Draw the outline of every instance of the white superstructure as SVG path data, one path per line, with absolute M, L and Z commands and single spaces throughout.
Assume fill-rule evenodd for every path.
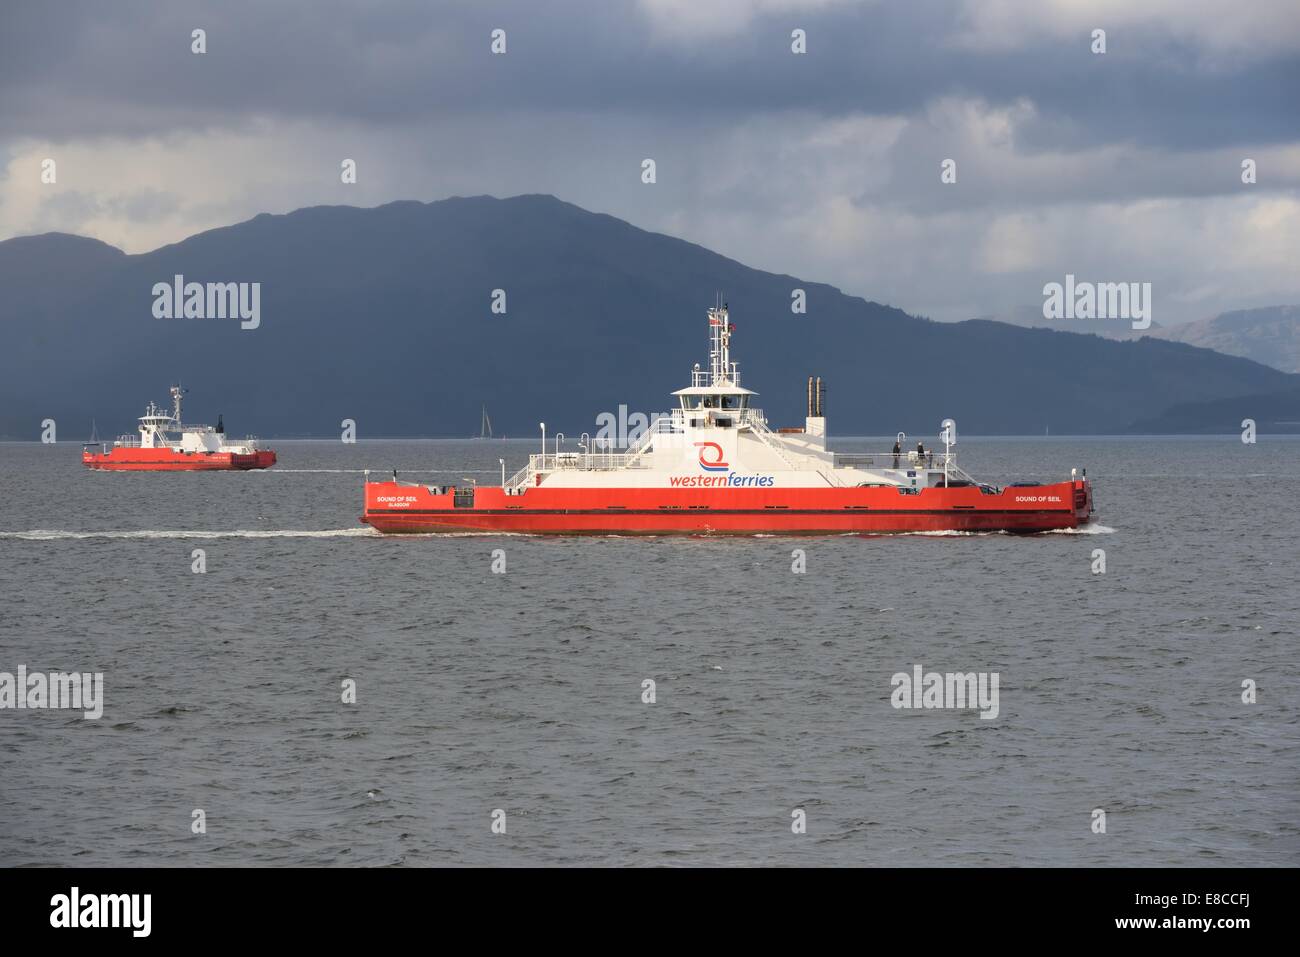
M 624 449 L 615 449 L 610 441 L 583 434 L 573 452 L 562 448 L 562 435 L 553 436 L 554 450 L 547 450 L 544 430 L 542 452 L 531 456 L 528 464 L 505 483 L 507 494 L 517 495 L 530 488 L 707 488 L 711 487 L 832 488 L 879 485 L 910 489 L 976 483 L 955 465 L 955 424 L 946 419 L 940 436 L 946 451 L 921 454 L 915 449 L 866 454 L 838 454 L 828 450 L 821 379 L 809 379 L 807 415 L 803 430 L 773 432 L 764 415 L 751 401 L 756 393 L 741 386 L 738 363 L 731 361 L 730 346 L 735 329 L 725 305 L 707 311 L 710 340 L 709 367 L 692 369 L 691 385 L 673 393 L 678 403 L 670 415 L 658 417 Z
M 198 424 L 183 424 L 181 417 L 183 396 L 187 390 L 175 384 L 170 390 L 173 406 L 170 412 L 150 401 L 144 415 L 139 418 L 138 435 L 127 434 L 119 436 L 114 445 L 121 448 L 168 448 L 178 452 L 226 452 L 234 454 L 250 454 L 259 450 L 256 437 L 249 436 L 234 442 L 228 440 L 220 423 L 215 427 Z

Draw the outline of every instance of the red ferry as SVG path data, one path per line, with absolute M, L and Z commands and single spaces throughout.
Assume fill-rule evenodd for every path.
M 396 480 L 365 482 L 363 522 L 384 533 L 491 532 L 570 534 L 793 534 L 976 531 L 1038 532 L 1079 527 L 1093 518 L 1091 487 L 1085 471 L 1072 470 L 1070 479 L 1052 483 L 1018 483 L 1002 488 L 977 481 L 956 465 L 956 423 L 945 419 L 939 436 L 945 451 L 904 450 L 902 433 L 893 451 L 844 455 L 827 450 L 822 381 L 809 379 L 807 416 L 803 430 L 771 430 L 761 410 L 751 406 L 753 392 L 741 387 L 738 365 L 729 358 L 734 329 L 725 306 L 708 310 L 711 362 L 707 371 L 696 365 L 690 386 L 675 392 L 678 408 L 656 420 L 623 450 L 584 435 L 575 451 L 564 451 L 557 434 L 553 451 L 548 453 L 543 425 L 542 451 L 500 487 L 433 486 Z
M 182 398 L 186 391 L 179 386 L 172 386 L 173 410 L 169 412 L 150 402 L 139 422 L 138 435 L 121 435 L 110 449 L 106 443 L 94 443 L 83 446 L 82 461 L 88 468 L 106 470 L 192 471 L 201 470 L 244 470 L 269 468 L 276 463 L 276 453 L 268 449 L 260 449 L 252 436 L 233 442 L 228 440 L 220 416 L 216 428 L 205 425 L 183 425 L 181 420 Z

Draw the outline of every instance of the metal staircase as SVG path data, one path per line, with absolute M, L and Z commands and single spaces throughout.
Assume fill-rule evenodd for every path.
M 765 420 L 760 416 L 746 416 L 745 421 L 752 433 L 770 449 L 776 453 L 791 469 L 797 471 L 800 467 L 791 460 L 782 447 L 780 441 L 767 425 Z

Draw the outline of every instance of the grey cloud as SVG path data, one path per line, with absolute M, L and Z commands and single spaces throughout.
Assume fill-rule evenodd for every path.
M 1300 85 L 1300 56 L 1284 53 L 1223 64 L 1207 61 L 1195 47 L 1145 25 L 1115 34 L 1105 58 L 1089 53 L 1086 34 L 1075 39 L 1035 37 L 1008 51 L 970 50 L 953 43 L 963 18 L 960 0 L 921 4 L 842 5 L 757 15 L 742 36 L 671 42 L 659 36 L 633 0 L 472 3 L 193 2 L 183 3 L 78 3 L 8 7 L 0 42 L 0 127 L 9 135 L 64 137 L 208 127 L 255 115 L 346 120 L 382 125 L 437 119 L 438 115 L 516 110 L 711 115 L 721 122 L 786 110 L 907 115 L 939 96 L 976 96 L 1000 105 L 1031 96 L 1043 118 L 1023 133 L 1021 149 L 1079 148 L 1105 142 L 1129 142 L 1175 149 L 1291 140 L 1297 133 L 1296 115 L 1289 102 Z M 796 24 L 809 32 L 809 54 L 798 58 L 789 53 L 789 30 Z M 510 53 L 500 57 L 487 54 L 490 29 L 507 29 Z M 190 29 L 207 29 L 209 53 L 200 57 L 189 53 Z
M 74 230 L 83 222 L 89 219 L 105 216 L 132 222 L 149 222 L 165 218 L 181 208 L 180 197 L 157 190 L 146 189 L 101 197 L 81 190 L 62 190 L 43 201 L 42 212 L 48 219 L 49 228 L 55 230 Z
M 37 194 L 0 210 L 25 209 L 29 220 L 0 231 L 77 230 L 81 222 L 110 217 L 135 250 L 202 228 L 305 205 L 543 192 L 710 246 L 761 268 L 792 273 L 941 318 L 962 318 L 1034 302 L 1043 282 L 1066 272 L 1141 276 L 1159 282 L 1161 303 L 1186 303 L 1193 319 L 1224 309 L 1300 298 L 1293 272 L 1255 254 L 1263 229 L 1284 245 L 1294 231 L 1282 223 L 1300 179 L 1300 131 L 1292 99 L 1300 81 L 1299 43 L 1226 53 L 1203 49 L 1177 24 L 1112 27 L 1105 57 L 1090 54 L 1086 37 L 1013 30 L 996 49 L 960 44 L 966 3 L 828 5 L 782 13 L 763 6 L 741 28 L 718 35 L 664 34 L 634 0 L 512 0 L 442 3 L 249 2 L 69 3 L 0 6 L 0 156 L 27 139 L 94 145 L 116 139 L 118 159 L 146 137 L 186 159 L 232 150 L 229 164 L 205 164 L 198 179 L 172 155 L 172 181 L 66 183 L 81 196 Z M 1260 158 L 1260 183 L 1244 189 L 1237 173 L 1241 156 Z M 337 164 L 343 155 L 358 159 L 359 185 L 340 187 Z M 937 163 L 950 155 L 959 163 L 959 186 L 941 186 Z M 644 156 L 659 162 L 659 183 L 648 189 L 637 178 Z M 792 26 L 808 30 L 809 54 L 788 53 Z M 489 31 L 508 30 L 509 54 L 489 55 Z M 208 30 L 208 55 L 188 52 L 194 27 Z M 154 231 L 129 227 L 164 220 Z

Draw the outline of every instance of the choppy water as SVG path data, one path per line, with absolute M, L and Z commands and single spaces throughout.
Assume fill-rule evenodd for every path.
M 1101 521 L 1092 534 L 783 538 L 543 538 L 489 535 L 381 537 L 359 524 L 362 468 L 440 469 L 429 481 L 498 480 L 498 456 L 514 471 L 534 442 L 277 442 L 281 465 L 271 473 L 113 474 L 83 470 L 75 445 L 0 444 L 0 669 L 104 671 L 106 705 L 99 722 L 60 711 L 0 710 L 0 864 L 169 865 L 693 864 L 1190 865 L 1300 863 L 1300 729 L 1297 687 L 1300 441 L 1264 438 L 1253 447 L 1234 439 L 964 440 L 963 465 L 982 480 L 1056 479 L 1087 465 Z M 917 664 L 939 671 L 998 671 L 1001 714 L 892 709 L 890 677 Z M 1090 832 L 1093 808 L 1107 810 L 1107 834 Z M 340 703 L 340 682 L 357 681 L 357 704 Z M 1241 681 L 1258 682 L 1258 704 L 1241 703 Z M 791 834 L 792 809 L 807 811 L 807 834 Z M 1107 574 L 1091 574 L 1093 549 L 1106 549 Z M 506 810 L 507 834 L 491 834 L 491 812 Z M 206 551 L 207 574 L 191 573 L 192 549 Z M 791 573 L 792 549 L 806 551 L 807 574 Z M 194 808 L 206 811 L 207 834 L 190 833 Z M 492 550 L 505 550 L 506 574 L 491 573 Z M 640 701 L 645 678 L 657 681 L 655 704 Z M 883 446 L 846 440 L 843 450 Z

